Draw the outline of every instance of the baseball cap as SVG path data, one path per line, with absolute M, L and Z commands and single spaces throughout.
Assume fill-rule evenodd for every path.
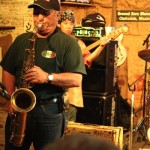
M 34 0 L 34 3 L 29 5 L 28 8 L 35 8 L 33 7 L 38 6 L 42 8 L 43 9 L 48 10 L 53 9 L 59 11 L 60 11 L 60 5 L 58 0 Z

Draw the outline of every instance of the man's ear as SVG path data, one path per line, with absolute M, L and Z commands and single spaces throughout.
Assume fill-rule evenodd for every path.
M 61 12 L 57 12 L 57 17 L 59 21 L 61 13 Z

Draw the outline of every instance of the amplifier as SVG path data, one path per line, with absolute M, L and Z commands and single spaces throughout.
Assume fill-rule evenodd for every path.
M 102 126 L 91 124 L 85 124 L 72 122 L 68 122 L 68 125 L 66 129 L 65 128 L 64 136 L 67 135 L 77 133 L 81 133 L 93 135 L 99 136 L 109 140 L 115 143 L 120 149 L 121 150 L 122 150 L 123 146 L 123 127 L 119 127 L 107 126 Z
M 83 94 L 83 98 L 84 106 L 83 108 L 78 108 L 76 119 L 76 122 L 82 123 L 95 124 L 109 126 L 116 126 L 117 117 L 115 111 L 116 113 L 116 95 L 114 94 L 105 96 L 101 96 L 87 95 Z
M 99 38 L 103 36 L 104 34 L 105 36 L 105 28 L 103 27 L 94 28 L 90 27 L 74 27 L 73 34 L 77 37 L 81 38 L 82 37 L 97 38 Z
M 97 59 L 94 60 L 91 67 L 86 69 L 87 71 L 87 76 L 84 76 L 82 84 L 83 93 L 85 94 L 104 95 L 109 95 L 113 93 L 115 93 L 116 83 L 116 48 L 118 44 L 118 42 L 116 41 L 110 41 L 106 46 Z

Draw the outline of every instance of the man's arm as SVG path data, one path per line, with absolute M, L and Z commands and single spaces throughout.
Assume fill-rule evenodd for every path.
M 5 85 L 6 89 L 9 94 L 9 95 L 13 95 L 12 94 L 15 90 L 15 77 L 5 70 L 3 70 L 2 73 L 2 83 Z M 11 113 L 12 111 L 12 107 L 10 101 L 8 101 L 8 112 Z
M 62 87 L 67 88 L 73 87 L 77 87 L 81 86 L 82 79 L 82 75 L 78 73 L 75 73 L 67 72 L 65 73 L 51 73 L 53 74 L 53 78 L 52 82 L 49 83 L 52 84 Z M 34 67 L 28 70 L 27 71 L 25 76 L 23 76 L 27 79 L 26 80 L 34 84 L 38 83 L 40 84 L 44 83 L 48 83 L 48 75 L 50 74 L 44 71 L 39 67 L 38 66 L 34 66 Z
M 89 55 L 87 55 L 89 56 L 85 58 L 85 61 L 88 62 L 93 62 L 93 60 L 95 60 L 100 54 L 104 48 L 107 43 L 109 42 L 109 38 L 106 36 L 102 37 L 101 37 L 100 41 L 100 45 Z
M 52 84 L 63 87 L 67 88 L 70 87 L 77 87 L 81 86 L 82 79 L 82 75 L 78 73 L 62 73 L 58 74 L 53 74 L 54 78 L 54 80 L 50 83 Z
M 15 77 L 11 74 L 5 70 L 3 70 L 2 73 L 2 82 L 5 86 L 7 90 L 7 91 L 10 95 L 14 92 L 15 88 Z

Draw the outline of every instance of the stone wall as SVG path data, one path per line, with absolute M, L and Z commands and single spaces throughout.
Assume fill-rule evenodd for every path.
M 2 55 L 4 55 L 4 54 L 10 45 L 13 40 L 14 40 L 16 36 L 23 32 L 27 32 L 25 31 L 28 30 L 32 29 L 32 10 L 27 9 L 28 4 L 32 1 L 27 0 L 21 1 L 16 0 L 12 0 L 8 1 L 9 0 L 1 0 L 0 3 L 1 14 L 0 15 L 0 26 L 11 26 L 15 27 L 15 30 L 0 30 L 0 46 L 2 50 Z M 4 148 L 4 136 L 5 122 L 7 114 L 7 102 L 4 98 L 0 97 L 0 150 L 3 150 Z M 1 73 L 0 71 L 0 82 L 1 80 Z

